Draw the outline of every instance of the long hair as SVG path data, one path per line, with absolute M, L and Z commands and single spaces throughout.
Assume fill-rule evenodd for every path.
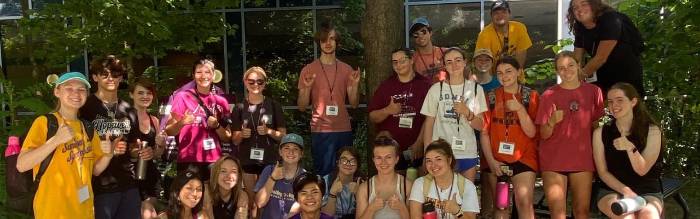
M 206 190 L 198 169 L 194 167 L 191 167 L 186 170 L 177 174 L 170 187 L 169 196 L 168 194 L 169 199 L 168 208 L 167 214 L 177 219 L 182 211 L 182 207 L 179 198 L 179 193 L 187 183 L 191 180 L 199 180 L 202 184 L 203 194 Z M 203 195 L 202 197 L 195 207 L 192 210 L 192 214 L 194 215 L 198 213 L 202 210 L 203 204 Z
M 237 179 L 236 185 L 232 188 L 231 193 L 231 199 L 236 203 L 240 194 L 243 190 L 245 186 L 243 182 L 243 176 L 244 172 L 241 165 L 240 161 L 236 158 L 232 157 L 228 155 L 223 155 L 215 162 L 211 170 L 209 183 L 210 193 L 214 204 L 221 202 L 223 200 L 220 196 L 221 187 L 218 185 L 219 174 L 222 165 L 225 161 L 229 160 L 235 163 L 236 167 L 238 168 Z
M 622 82 L 618 82 L 611 87 L 608 92 L 617 89 L 621 90 L 627 98 L 631 100 L 635 98 L 638 100 L 632 111 L 633 115 L 633 119 L 630 131 L 631 136 L 638 136 L 642 144 L 646 144 L 649 126 L 654 125 L 661 128 L 660 123 L 650 114 L 639 93 L 634 86 L 628 83 Z
M 583 81 L 586 77 L 581 66 L 581 63 L 575 57 L 574 53 L 571 51 L 565 51 L 567 50 L 559 52 L 557 55 L 556 54 L 554 59 L 555 71 L 558 71 L 557 62 L 561 59 L 565 58 L 569 58 L 576 62 L 577 66 L 577 70 L 578 74 L 577 74 L 579 81 Z
M 602 0 L 586 0 L 589 4 L 594 15 L 596 20 L 599 17 L 603 14 L 610 11 L 614 11 L 614 9 L 608 5 L 602 2 Z M 573 8 L 575 0 L 572 0 L 570 3 L 567 14 L 567 20 L 569 28 L 570 31 L 574 31 L 574 27 L 578 22 L 575 17 Z

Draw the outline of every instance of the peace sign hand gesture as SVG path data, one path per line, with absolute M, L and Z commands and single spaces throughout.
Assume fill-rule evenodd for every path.
M 299 80 L 302 80 L 302 84 L 306 87 L 309 88 L 313 86 L 316 76 L 316 74 L 314 73 L 310 73 L 308 74 L 302 74 L 301 77 L 303 77 Z

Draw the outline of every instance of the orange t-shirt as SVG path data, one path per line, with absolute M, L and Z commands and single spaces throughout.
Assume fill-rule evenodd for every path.
M 504 87 L 500 87 L 492 92 L 496 95 L 488 94 L 486 99 L 489 104 L 489 111 L 485 112 L 484 126 L 483 131 L 490 136 L 491 150 L 493 155 L 496 160 L 506 163 L 513 163 L 518 161 L 537 171 L 538 167 L 537 160 L 537 136 L 530 138 L 522 131 L 517 113 L 509 113 L 508 117 L 505 116 L 505 102 L 513 98 L 512 94 L 505 95 Z M 528 114 L 533 121 L 536 115 L 538 106 L 538 95 L 536 90 L 532 89 L 529 96 L 529 103 L 527 107 Z M 499 146 L 502 141 L 513 143 L 515 146 L 512 155 L 504 153 L 499 153 Z M 515 94 L 515 96 L 522 105 L 523 103 L 523 98 L 521 94 Z M 507 140 L 506 137 L 506 127 L 508 132 Z M 491 103 L 495 101 L 492 109 Z

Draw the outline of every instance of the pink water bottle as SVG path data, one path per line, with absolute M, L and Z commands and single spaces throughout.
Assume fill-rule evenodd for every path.
M 437 219 L 437 213 L 436 211 L 433 203 L 429 201 L 427 201 L 423 203 L 422 207 L 423 217 L 421 218 L 426 219 Z
M 503 176 L 498 178 L 498 181 L 496 187 L 496 196 L 495 203 L 497 208 L 502 210 L 508 208 L 509 204 L 509 188 L 510 186 L 505 176 Z
M 19 142 L 19 138 L 16 136 L 9 136 L 8 138 L 7 147 L 5 151 L 5 157 L 8 157 L 14 155 L 19 154 L 21 150 L 21 147 Z

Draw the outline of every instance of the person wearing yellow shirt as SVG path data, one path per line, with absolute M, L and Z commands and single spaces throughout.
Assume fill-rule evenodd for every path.
M 494 63 L 498 61 L 501 57 L 508 56 L 514 56 L 521 66 L 525 66 L 527 55 L 527 50 L 533 45 L 527 31 L 526 26 L 522 23 L 510 20 L 511 13 L 508 1 L 504 0 L 498 0 L 493 3 L 491 7 L 491 23 L 485 27 L 479 34 L 475 48 L 488 48 L 495 57 Z
M 103 141 L 97 138 L 88 139 L 87 129 L 78 117 L 78 110 L 85 103 L 90 86 L 84 74 L 77 72 L 70 72 L 62 75 L 57 81 L 53 91 L 59 102 L 57 109 L 53 114 L 56 118 L 58 126 L 55 135 L 47 139 L 48 129 L 48 120 L 46 116 L 41 116 L 35 119 L 23 144 L 17 163 L 17 168 L 21 173 L 32 169 L 35 177 L 43 160 L 51 155 L 51 160 L 40 180 L 33 202 L 34 216 L 38 219 L 46 218 L 55 219 L 80 218 L 94 218 L 93 199 L 91 180 L 93 175 L 98 175 L 105 170 L 113 156 L 113 146 L 109 140 Z M 94 132 L 92 136 L 98 136 Z

